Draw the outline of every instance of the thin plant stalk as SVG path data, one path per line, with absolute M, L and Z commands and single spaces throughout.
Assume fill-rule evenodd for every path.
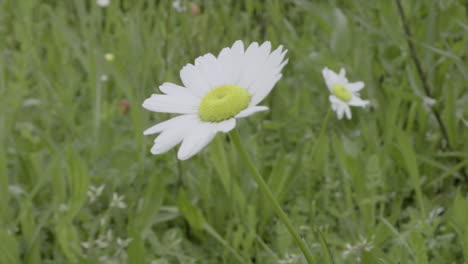
M 241 141 L 239 134 L 237 130 L 233 130 L 230 134 L 232 141 L 240 155 L 259 187 L 262 192 L 267 198 L 272 205 L 276 213 L 280 220 L 285 226 L 301 250 L 304 256 L 309 264 L 313 264 L 314 263 L 312 255 L 309 248 L 299 235 L 292 224 L 289 218 L 283 210 L 265 181 L 258 171 L 254 165 Z
M 401 1 L 402 0 L 395 0 L 399 15 L 402 23 L 406 38 L 407 44 L 409 48 L 410 55 L 414 63 L 420 80 L 422 84 L 423 90 L 426 96 L 430 98 L 434 98 L 431 92 L 427 78 L 423 70 L 422 65 L 418 56 L 416 50 L 413 40 L 413 36 L 410 29 L 410 26 L 406 18 Z M 434 106 L 429 107 L 435 118 L 439 126 L 443 137 L 447 145 L 447 149 L 453 151 L 454 149 L 452 144 L 451 144 L 447 129 L 440 114 Z M 468 175 L 464 167 L 460 167 L 460 171 L 465 181 L 468 181 Z M 460 164 L 463 161 L 457 157 L 455 157 L 455 161 Z
M 315 235 L 319 240 L 322 247 L 325 252 L 325 255 L 327 263 L 331 263 L 334 264 L 335 262 L 327 241 L 320 230 L 314 227 L 314 231 Z M 333 109 L 329 108 L 323 121 L 322 122 L 316 142 L 312 150 L 312 157 L 316 156 L 317 147 L 319 142 L 323 139 L 325 131 L 328 125 L 328 123 L 332 110 Z

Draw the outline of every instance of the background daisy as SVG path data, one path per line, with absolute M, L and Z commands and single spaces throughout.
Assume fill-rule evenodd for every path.
M 360 99 L 359 91 L 364 88 L 364 83 L 360 81 L 352 83 L 347 80 L 346 75 L 345 68 L 341 68 L 339 74 L 336 73 L 327 68 L 323 68 L 322 72 L 325 82 L 329 90 L 332 94 L 329 97 L 331 104 L 332 109 L 337 113 L 337 117 L 341 120 L 344 114 L 350 120 L 352 116 L 350 106 L 364 107 L 368 105 L 369 101 Z

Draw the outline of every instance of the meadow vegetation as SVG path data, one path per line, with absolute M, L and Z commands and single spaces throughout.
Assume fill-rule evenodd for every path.
M 395 1 L 343 0 L 184 1 L 185 11 L 180 12 L 172 6 L 172 1 L 113 0 L 104 8 L 89 0 L 0 0 L 0 264 L 124 263 L 145 264 L 194 263 L 206 264 L 267 263 L 289 264 L 306 263 L 294 242 L 255 183 L 229 138 L 222 133 L 203 151 L 188 161 L 178 161 L 175 150 L 155 157 L 149 153 L 154 138 L 142 135 L 144 129 L 171 116 L 144 110 L 140 104 L 164 82 L 180 83 L 179 70 L 205 52 L 217 53 L 238 39 L 245 43 L 271 41 L 274 48 L 283 44 L 288 51 L 289 64 L 283 70 L 283 77 L 263 103 L 271 110 L 238 121 L 239 133 L 257 167 L 313 253 L 316 263 L 450 263 L 457 264 L 468 263 L 468 62 L 468 2 L 462 0 L 404 1 L 402 6 L 411 35 L 407 36 Z M 320 73 L 325 66 L 335 70 L 346 68 L 349 80 L 363 80 L 366 86 L 360 95 L 372 103 L 366 109 L 353 108 L 353 119 L 340 121 L 330 109 L 329 93 Z M 414 53 L 409 49 L 408 40 L 414 45 Z M 422 73 L 418 71 L 415 61 L 419 61 Z

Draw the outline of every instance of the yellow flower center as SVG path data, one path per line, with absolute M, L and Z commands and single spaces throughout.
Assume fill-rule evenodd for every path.
M 335 96 L 341 100 L 345 102 L 347 102 L 351 100 L 352 96 L 351 92 L 348 89 L 341 85 L 337 84 L 336 84 L 332 86 L 332 91 Z
M 199 106 L 199 115 L 202 121 L 211 122 L 218 122 L 229 119 L 233 117 L 241 111 L 245 109 L 248 105 L 250 101 L 250 97 L 249 93 L 245 90 L 237 86 L 233 85 L 222 85 L 213 89 L 204 96 Z

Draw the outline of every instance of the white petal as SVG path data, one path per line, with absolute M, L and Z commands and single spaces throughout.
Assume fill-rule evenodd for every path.
M 186 88 L 172 83 L 166 82 L 159 86 L 160 91 L 167 95 L 176 96 L 184 96 L 191 97 L 200 98 L 198 95 L 191 90 Z
M 331 104 L 332 110 L 336 111 L 341 108 L 341 101 L 334 96 L 330 96 L 329 99 Z
M 251 115 L 258 112 L 263 111 L 267 111 L 269 108 L 265 106 L 251 106 L 253 107 L 249 107 L 243 110 L 234 117 L 237 118 L 243 118 Z
M 365 84 L 363 82 L 359 81 L 360 82 L 348 83 L 346 86 L 348 89 L 349 90 L 353 93 L 359 92 L 360 90 L 364 88 Z
M 328 89 L 332 92 L 331 87 L 336 84 L 338 79 L 338 75 L 337 74 L 326 67 L 322 70 L 322 75 L 324 79 Z
M 346 87 L 348 85 L 348 81 L 345 75 L 346 72 L 344 68 L 341 68 L 339 74 L 336 73 L 326 67 L 322 70 L 322 74 L 329 90 L 332 92 L 332 87 L 337 84 L 341 85 Z
M 165 130 L 155 139 L 153 147 L 151 149 L 151 153 L 155 155 L 161 154 L 166 152 L 181 142 L 186 134 L 187 133 L 188 133 L 187 129 L 181 128 L 176 129 L 166 130 Z
M 219 77 L 222 81 L 220 85 L 225 84 L 236 84 L 239 82 L 244 58 L 244 46 L 242 41 L 238 40 L 233 44 L 232 48 L 226 48 L 221 51 L 218 57 L 219 68 L 221 68 L 221 72 Z
M 222 57 L 227 56 L 231 53 L 231 49 L 230 47 L 226 47 L 225 49 L 224 47 L 218 55 L 218 59 Z
M 208 91 L 218 86 L 225 84 L 225 77 L 226 71 L 224 71 L 222 66 L 216 57 L 209 53 L 199 57 L 195 61 L 195 65 L 196 69 L 201 75 L 208 85 L 203 91 Z
M 222 68 L 222 73 L 220 78 L 223 80 L 223 84 L 235 84 L 239 82 L 242 66 L 243 54 L 238 54 L 239 50 L 238 51 L 228 50 L 220 54 L 218 58 L 220 67 Z
M 177 95 L 179 96 L 169 95 L 153 94 L 152 96 L 144 101 L 142 106 L 150 111 L 166 113 L 176 113 L 183 114 L 198 113 L 198 107 L 200 100 L 196 97 L 185 95 Z
M 268 79 L 260 79 L 254 84 L 255 86 L 255 94 L 253 94 L 249 106 L 254 106 L 261 102 L 270 92 L 276 83 L 281 79 L 282 75 L 278 73 L 278 75 L 272 77 Z
M 339 99 L 335 96 L 330 94 L 329 99 L 330 100 L 332 109 L 337 113 L 337 117 L 341 120 L 346 109 L 349 109 L 349 106 L 344 102 Z
M 188 65 L 184 66 L 180 72 L 180 76 L 184 86 L 191 90 L 194 93 L 202 97 L 209 88 L 209 83 L 205 80 L 204 80 L 202 75 L 195 66 L 191 64 L 186 64 Z
M 337 111 L 338 107 L 338 104 L 332 102 L 331 105 L 331 107 L 333 111 Z
M 180 128 L 182 125 L 187 124 L 192 124 L 199 119 L 197 115 L 181 115 L 176 117 L 175 117 L 165 121 L 157 124 L 149 128 L 142 133 L 145 135 L 159 133 L 166 130 L 171 130 L 175 128 Z
M 346 70 L 343 68 L 341 68 L 339 73 L 339 77 L 341 78 L 345 78 L 346 74 Z
M 219 53 L 218 58 L 229 55 L 242 55 L 244 52 L 244 46 L 242 41 L 241 40 L 237 40 L 233 45 L 232 47 L 227 47 L 225 48 Z
M 360 98 L 356 96 L 353 96 L 349 102 L 346 102 L 350 105 L 353 106 L 364 107 L 368 105 L 369 103 L 369 101 L 365 100 L 363 100 Z
M 329 101 L 332 103 L 340 103 L 343 102 L 334 95 L 330 95 L 329 97 Z
M 288 60 L 283 61 L 284 57 L 288 50 L 282 51 L 282 46 L 279 46 L 269 57 L 267 61 L 262 68 L 262 71 L 257 74 L 254 81 L 248 89 L 252 96 L 252 99 L 250 105 L 251 106 L 258 104 L 260 102 L 269 94 L 276 83 L 281 77 L 280 73 L 283 67 L 287 64 Z
M 213 139 L 217 132 L 214 125 L 211 123 L 202 122 L 200 121 L 197 125 L 193 127 L 183 140 L 182 144 L 178 151 L 177 155 L 178 159 L 183 160 L 188 159 L 196 154 L 200 151 Z
M 236 119 L 234 118 L 233 118 L 217 123 L 212 123 L 215 124 L 215 128 L 217 132 L 222 132 L 226 133 L 230 131 L 235 128 L 236 124 Z
M 348 119 L 350 120 L 352 116 L 350 107 L 348 106 L 347 105 L 344 109 L 347 119 Z
M 339 106 L 336 111 L 337 115 L 337 117 L 340 121 L 343 117 L 344 111 L 345 108 L 344 108 L 340 106 Z
M 237 40 L 233 45 L 231 49 L 234 54 L 240 54 L 244 53 L 244 45 L 242 41 L 241 40 Z
M 250 85 L 258 78 L 258 74 L 264 70 L 266 62 L 269 58 L 271 47 L 271 43 L 267 42 L 263 43 L 259 48 L 258 43 L 254 42 L 248 48 L 244 56 L 244 57 L 240 79 L 237 85 L 246 89 L 249 90 Z

